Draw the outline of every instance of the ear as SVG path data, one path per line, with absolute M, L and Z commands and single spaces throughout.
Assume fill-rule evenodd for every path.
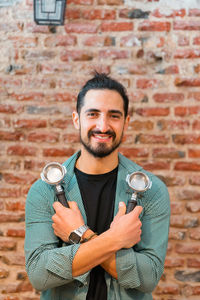
M 75 110 L 72 114 L 73 123 L 75 128 L 78 129 L 80 128 L 79 117 L 78 113 L 77 113 Z
M 124 129 L 125 132 L 127 129 L 129 124 L 130 118 L 130 117 L 128 114 L 125 120 Z

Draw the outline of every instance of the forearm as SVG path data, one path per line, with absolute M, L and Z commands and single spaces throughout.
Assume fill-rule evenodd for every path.
M 111 235 L 110 229 L 102 234 L 93 238 L 89 241 L 85 243 L 81 244 L 73 260 L 72 267 L 72 271 L 73 277 L 83 274 L 98 265 L 102 265 L 102 267 L 114 277 L 116 278 L 117 272 L 116 273 L 115 254 L 120 247 L 115 244 L 112 238 L 112 233 Z

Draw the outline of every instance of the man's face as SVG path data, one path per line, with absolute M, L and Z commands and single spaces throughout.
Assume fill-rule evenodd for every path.
M 84 104 L 81 109 L 79 117 L 76 112 L 76 119 L 74 116 L 74 121 L 77 120 L 77 128 L 79 128 L 80 134 L 80 140 L 85 150 L 91 154 L 95 157 L 104 157 L 110 154 L 118 148 L 122 140 L 124 129 L 128 122 L 128 118 L 125 119 L 124 113 L 123 100 L 119 93 L 115 91 L 111 90 L 89 90 L 86 94 L 84 100 Z

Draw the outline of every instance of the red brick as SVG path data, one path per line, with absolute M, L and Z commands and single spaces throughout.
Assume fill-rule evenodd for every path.
M 88 53 L 88 51 L 76 50 L 66 50 L 62 52 L 60 58 L 63 61 L 89 61 L 93 59 L 93 55 L 92 53 Z
M 182 187 L 183 188 L 176 191 L 176 196 L 178 200 L 199 200 L 200 194 L 199 190 L 198 189 L 194 189 L 194 187 L 190 188 L 191 189 L 186 189 Z
M 200 184 L 200 176 L 196 175 L 192 175 L 191 177 L 190 175 L 189 182 L 191 185 L 195 185 L 199 186 Z
M 177 284 L 173 284 L 167 283 L 169 284 L 160 284 L 160 285 L 156 287 L 155 292 L 156 295 L 166 295 L 164 294 L 173 295 L 179 295 L 180 291 L 179 285 Z
M 192 106 L 188 107 L 175 107 L 174 112 L 176 117 L 177 116 L 182 116 L 180 117 L 194 115 L 199 114 L 200 110 L 200 106 Z
M 172 176 L 162 175 L 157 174 L 157 176 L 168 186 L 166 187 L 180 186 L 184 185 L 186 182 L 185 178 L 181 176 L 176 175 Z
M 12 146 L 8 147 L 7 152 L 8 155 L 12 155 L 27 156 L 35 156 L 37 152 L 37 148 L 35 147 L 28 146 L 14 145 L 16 146 Z
M 189 15 L 188 13 L 189 16 L 198 17 L 200 16 L 200 9 L 194 8 L 193 9 L 189 9 Z
M 2 198 L 9 198 L 11 197 L 16 198 L 20 196 L 21 194 L 21 190 L 18 188 L 0 188 L 0 193 Z
M 112 46 L 115 42 L 112 38 L 107 36 L 108 37 L 100 36 L 90 36 L 92 37 L 87 37 L 84 41 L 83 39 L 83 44 L 87 46 L 94 46 L 99 47 L 108 46 Z
M 200 135 L 190 134 L 176 134 L 172 136 L 173 142 L 176 144 L 200 144 Z
M 194 69 L 195 73 L 198 73 L 196 74 L 200 73 L 200 64 L 198 64 L 194 66 Z
M 188 156 L 191 158 L 200 158 L 200 149 L 188 149 Z
M 0 212 L 0 222 L 4 223 L 17 222 L 24 222 L 25 218 L 25 216 L 24 212 Z
M 13 45 L 18 48 L 33 48 L 37 46 L 38 44 L 38 38 L 36 37 L 32 37 L 16 36 L 11 36 L 10 35 L 9 40 L 13 42 Z
M 137 143 L 148 144 L 155 144 L 153 143 L 162 144 L 167 144 L 169 140 L 169 138 L 167 136 L 163 135 L 156 135 L 144 134 L 140 134 L 136 137 L 136 141 Z
M 200 101 L 200 92 L 189 92 L 188 95 L 188 99 L 191 100 Z
M 177 162 L 174 167 L 174 170 L 181 171 L 191 171 L 195 172 L 193 171 L 199 172 L 200 170 L 200 162 L 199 164 L 196 162 Z
M 34 132 L 30 133 L 27 137 L 28 141 L 33 142 L 39 143 L 43 142 L 54 143 L 59 141 L 59 134 L 55 132 Z
M 84 19 L 93 20 L 99 19 L 102 20 L 115 20 L 116 18 L 116 11 L 114 10 L 98 9 L 92 9 L 88 10 L 90 9 L 82 11 L 82 16 Z
M 178 228 L 173 228 L 171 225 L 169 233 L 169 240 L 174 240 L 181 241 L 185 239 L 186 235 L 186 229 Z M 176 258 L 177 260 L 177 257 Z
M 184 94 L 182 93 L 157 93 L 153 95 L 153 98 L 155 102 L 162 103 L 171 103 L 175 102 L 173 103 L 182 102 L 184 99 Z
M 187 120 L 182 121 L 184 120 L 182 120 L 178 121 L 180 120 L 175 121 L 177 120 L 159 120 L 157 123 L 158 128 L 161 130 L 174 130 L 179 129 L 181 130 L 188 129 L 190 125 L 190 122 Z
M 184 267 L 184 262 L 186 261 L 182 258 L 179 258 L 167 257 L 165 261 L 165 268 L 171 268 Z
M 166 12 L 163 12 L 163 10 L 157 9 L 153 11 L 151 15 L 158 18 L 170 18 L 179 17 L 183 17 L 187 14 L 186 13 L 185 9 L 173 10 L 174 9 L 166 10 Z
M 40 159 L 35 160 L 31 160 L 25 159 L 24 162 L 24 169 L 27 170 L 32 170 L 30 171 L 36 170 L 36 171 L 40 170 L 44 167 L 45 163 L 44 160 L 38 160 Z
M 138 30 L 143 31 L 161 31 L 159 32 L 165 31 L 169 32 L 171 28 L 171 26 L 170 22 L 161 22 L 145 20 L 144 22 L 143 20 L 143 22 L 139 24 L 138 29 Z
M 59 92 L 61 93 L 57 93 L 53 95 L 53 99 L 54 97 L 55 101 L 62 102 L 70 102 L 75 101 L 76 97 L 74 94 L 67 92 L 61 92 L 63 93 Z
M 15 131 L 17 132 L 1 131 L 0 132 L 0 140 L 7 141 L 23 141 L 25 138 L 24 134 L 21 132 Z
M 3 173 L 3 177 L 5 181 L 5 182 L 13 184 L 33 184 L 34 182 L 34 181 L 38 178 L 28 173 L 27 174 L 23 173 L 25 174 L 18 173 L 16 174 L 10 173 Z
M 176 59 L 188 59 L 199 58 L 200 56 L 200 50 L 198 49 L 177 49 L 174 55 L 175 60 Z
M 19 113 L 23 111 L 23 107 L 15 105 L 0 104 L 0 113 L 5 113 L 12 114 Z
M 149 150 L 146 148 L 126 148 L 120 147 L 120 152 L 127 157 L 131 158 L 138 157 L 136 158 L 142 157 L 142 158 L 150 156 L 149 155 Z
M 47 127 L 47 122 L 46 120 L 30 119 L 20 119 L 14 122 L 14 127 L 17 128 L 27 128 L 25 129 L 32 128 L 30 129 L 35 128 L 43 128 Z
M 195 244 L 189 243 L 188 244 L 184 243 L 185 244 L 177 244 L 175 248 L 175 251 L 180 254 L 200 254 L 200 246 L 199 244 Z
M 64 134 L 63 137 L 63 141 L 67 143 L 78 143 L 80 140 L 80 138 L 78 134 Z
M 71 120 L 69 121 L 70 120 L 56 119 L 54 120 L 50 120 L 50 125 L 55 128 L 58 128 L 63 129 L 68 128 L 69 124 L 73 123 L 72 122 Z
M 123 59 L 128 58 L 130 57 L 130 53 L 128 51 L 124 50 L 113 50 L 107 49 L 109 50 L 103 50 L 99 51 L 99 57 L 101 58 L 118 59 Z
M 25 237 L 25 230 L 23 229 L 8 229 L 6 235 L 12 237 Z
M 194 37 L 193 41 L 193 45 L 200 45 L 200 36 L 195 36 L 197 37 Z
M 82 14 L 81 15 L 81 10 L 78 8 L 71 8 L 67 7 L 65 15 L 65 17 L 67 20 L 71 20 L 80 19 Z
M 186 207 L 187 211 L 191 212 L 192 213 L 199 213 L 200 211 L 200 203 L 198 202 L 190 202 L 186 204 Z
M 92 5 L 94 1 L 95 0 L 68 0 L 67 4 L 83 5 Z
M 139 108 L 135 110 L 136 114 L 147 117 L 150 116 L 168 116 L 170 111 L 169 108 L 155 107 L 151 108 Z
M 200 30 L 200 22 L 198 21 L 192 20 L 188 21 L 176 20 L 175 22 L 174 20 L 173 29 L 176 30 Z
M 0 279 L 3 279 L 8 277 L 9 275 L 9 271 L 5 269 L 1 268 L 0 269 Z
M 139 164 L 145 169 L 150 171 L 155 172 L 155 170 L 169 170 L 170 168 L 170 164 L 168 162 L 158 161 L 151 162 L 150 160 L 150 162 L 146 162 L 140 161 Z
M 19 211 L 25 211 L 25 201 L 15 200 L 11 201 L 13 200 L 8 201 L 8 199 L 5 204 L 5 207 L 7 211 L 14 211 L 12 212 Z
M 144 121 L 134 120 L 129 123 L 129 127 L 135 131 L 148 130 L 152 130 L 153 128 L 153 122 L 151 121 Z
M 79 33 L 83 34 L 88 33 L 97 33 L 98 27 L 99 26 L 92 23 L 70 23 L 65 25 L 65 29 L 67 33 Z
M 44 97 L 44 94 L 39 92 L 28 92 L 24 93 L 12 93 L 11 96 L 13 98 L 16 100 L 21 101 L 42 101 Z
M 172 215 L 170 220 L 170 224 L 172 227 L 181 228 L 190 228 L 197 227 L 198 225 L 198 218 L 190 216 L 178 215 Z
M 101 25 L 101 31 L 104 32 L 112 31 L 117 32 L 124 31 L 122 32 L 127 31 L 132 31 L 134 27 L 132 22 L 103 22 Z
M 176 148 L 157 148 L 153 149 L 152 157 L 153 156 L 155 158 L 167 158 L 174 159 L 181 158 L 185 157 L 185 152 L 183 151 L 181 151 Z
M 2 257 L 3 262 L 8 265 L 22 265 L 22 267 L 25 263 L 25 259 L 23 255 L 18 255 L 11 253 L 4 255 Z
M 71 35 L 63 36 L 59 35 L 61 36 L 53 36 L 47 37 L 44 41 L 45 48 L 46 47 L 57 47 L 61 46 L 63 47 L 72 46 L 76 45 L 76 42 L 77 38 L 76 37 Z
M 190 258 L 188 259 L 187 260 L 187 267 L 192 268 L 200 268 L 200 259 L 198 258 Z
M 43 156 L 54 156 L 52 157 L 63 156 L 68 157 L 75 153 L 74 149 L 70 148 L 47 148 L 43 150 Z
M 124 0 L 97 0 L 97 3 L 100 5 L 123 5 L 124 4 Z
M 13 241 L 7 238 L 1 238 L 0 243 L 0 250 L 3 251 L 11 251 L 16 249 L 16 242 Z
M 199 87 L 200 85 L 200 79 L 198 78 L 176 78 L 174 82 L 175 86 L 182 87 L 180 86 L 187 87 Z
M 144 89 L 152 89 L 156 88 L 161 87 L 162 83 L 160 80 L 156 79 L 138 79 L 136 83 L 137 88 Z
M 199 228 L 194 228 L 190 229 L 189 236 L 192 240 L 200 240 L 200 228 L 198 227 Z

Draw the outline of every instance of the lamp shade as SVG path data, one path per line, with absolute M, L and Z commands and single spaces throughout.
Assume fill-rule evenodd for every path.
M 66 4 L 66 0 L 34 0 L 34 21 L 39 25 L 56 25 L 54 26 L 62 25 L 64 24 L 64 20 Z

